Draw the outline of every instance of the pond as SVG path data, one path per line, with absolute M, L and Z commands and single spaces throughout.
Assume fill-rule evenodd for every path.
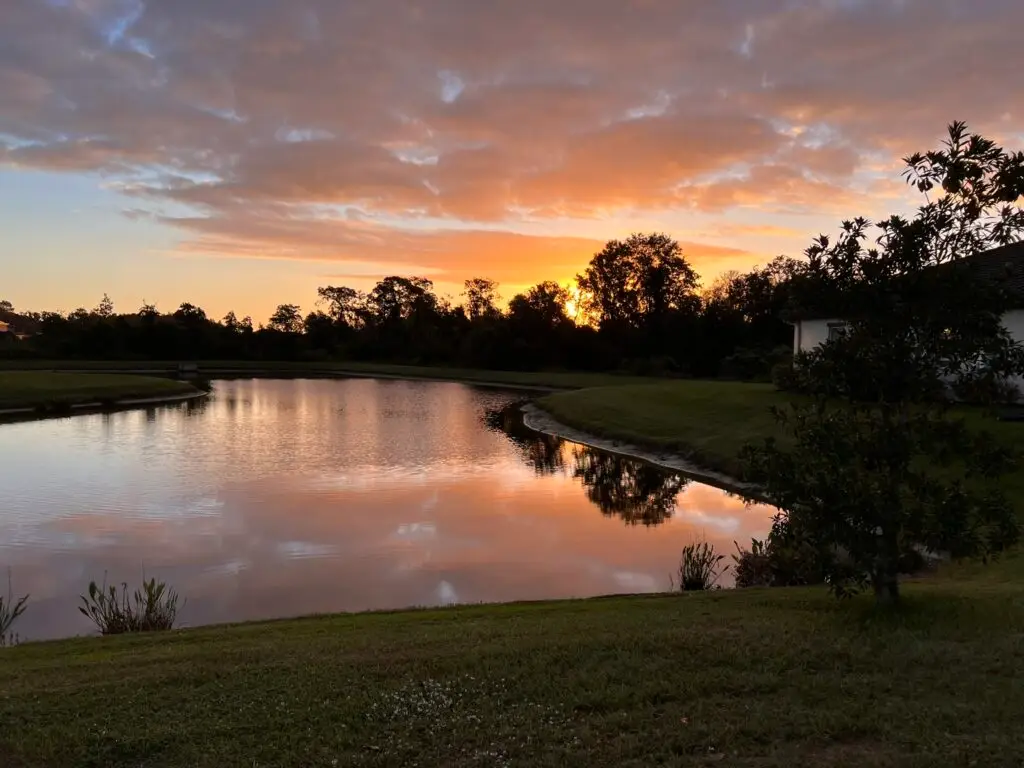
M 180 623 L 194 625 L 330 612 L 664 591 L 684 545 L 704 537 L 725 553 L 770 529 L 771 511 L 656 467 L 525 430 L 517 417 L 520 394 L 447 383 L 373 380 L 253 380 L 215 381 L 213 396 L 197 403 L 0 426 L 0 469 L 4 502 L 0 512 L 0 569 L 11 569 L 15 594 L 31 593 L 28 609 L 15 628 L 25 640 L 90 633 L 94 629 L 76 607 L 90 580 L 137 585 L 144 574 L 168 581 L 187 599 Z

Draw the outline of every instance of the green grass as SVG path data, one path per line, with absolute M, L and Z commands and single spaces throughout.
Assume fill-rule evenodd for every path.
M 126 399 L 169 396 L 196 392 L 195 388 L 185 382 L 161 378 L 116 374 L 84 373 L 55 373 L 47 371 L 21 371 L 17 372 L 0 372 L 0 409 L 11 408 L 50 408 L 82 403 L 99 402 L 107 403 Z
M 601 436 L 625 441 L 639 445 L 680 452 L 709 468 L 736 474 L 738 469 L 736 458 L 743 445 L 774 433 L 776 424 L 768 408 L 786 403 L 786 396 L 772 385 L 716 381 L 671 381 L 654 384 L 597 388 L 549 395 L 539 400 L 538 405 L 564 424 Z
M 718 381 L 671 381 L 652 384 L 597 388 L 551 394 L 538 400 L 538 405 L 564 424 L 600 436 L 625 441 L 642 446 L 676 451 L 707 467 L 735 475 L 739 474 L 738 453 L 746 443 L 761 441 L 772 434 L 784 440 L 769 409 L 773 406 L 785 406 L 792 398 L 771 385 Z M 977 409 L 963 409 L 959 411 L 975 428 L 987 430 L 1020 454 L 1024 454 L 1024 424 L 997 420 Z M 1024 469 L 1003 478 L 1004 487 L 1015 498 L 1024 516 Z
M 947 566 L 940 574 L 907 584 L 900 613 L 878 612 L 869 596 L 838 603 L 821 588 L 734 591 L 326 617 L 190 630 L 157 635 L 34 643 L 0 651 L 0 766 L 514 766 L 634 766 L 665 765 L 794 766 L 980 766 L 1017 764 L 1024 749 L 1024 690 L 1017 673 L 1024 667 L 1024 558 L 1017 552 L 994 566 Z M 766 406 L 785 399 L 768 386 L 700 382 L 670 382 L 549 395 L 542 402 L 562 422 L 634 442 L 690 450 L 727 465 L 741 445 L 773 430 Z M 1024 428 L 969 414 L 1009 441 L 1020 441 Z
M 341 766 L 355 765 L 486 766 L 626 766 L 719 764 L 734 766 L 875 766 L 1012 765 L 1024 750 L 1024 689 L 1017 674 L 1024 665 L 1024 591 L 1019 584 L 981 577 L 909 586 L 905 611 L 898 615 L 875 613 L 868 598 L 840 604 L 818 589 L 756 590 L 328 617 L 182 631 L 163 635 L 71 640 L 20 646 L 0 652 L 0 764 L 7 766 Z
M 303 374 L 343 376 L 347 374 L 415 379 L 436 379 L 552 389 L 565 389 L 649 383 L 658 379 L 625 374 L 554 371 L 529 372 L 488 370 L 450 367 L 418 366 L 376 363 L 341 362 L 201 361 L 197 363 L 200 373 L 210 376 L 220 372 L 245 373 L 279 373 L 283 375 L 298 376 Z M 116 371 L 177 372 L 178 361 L 57 361 L 19 360 L 15 361 L 0 361 L 0 371 L 58 370 L 63 371 Z

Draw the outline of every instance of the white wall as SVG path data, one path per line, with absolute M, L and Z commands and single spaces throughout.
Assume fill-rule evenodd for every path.
M 1003 324 L 1014 340 L 1024 342 L 1024 310 L 1012 310 L 1004 315 L 1003 320 Z
M 794 327 L 794 354 L 801 351 L 806 352 L 825 342 L 828 338 L 830 323 L 840 323 L 841 319 L 835 318 L 803 320 L 797 322 Z M 1022 331 L 1024 331 L 1024 317 L 1022 317 Z
M 1012 310 L 1003 315 L 1003 325 L 1015 341 L 1024 342 L 1024 310 Z M 1014 376 L 1013 382 L 1024 394 L 1024 378 Z
M 825 319 L 805 320 L 797 322 L 794 326 L 794 354 L 800 351 L 809 351 L 828 339 L 829 324 L 841 322 L 838 318 Z M 1024 310 L 1012 310 L 1003 317 L 1003 324 L 1014 340 L 1024 342 Z M 1024 392 L 1024 378 L 1016 378 L 1013 383 Z

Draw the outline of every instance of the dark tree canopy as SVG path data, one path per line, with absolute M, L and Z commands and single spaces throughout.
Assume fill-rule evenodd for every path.
M 788 287 L 780 262 L 730 277 L 721 301 L 706 301 L 697 294 L 697 278 L 673 240 L 662 234 L 634 234 L 624 242 L 611 241 L 594 259 L 575 287 L 545 280 L 517 294 L 503 307 L 498 283 L 485 277 L 466 280 L 460 304 L 438 295 L 431 280 L 421 277 L 386 276 L 367 292 L 346 285 L 319 286 L 315 310 L 304 314 L 296 304 L 280 304 L 260 328 L 231 310 L 215 323 L 201 307 L 187 302 L 168 315 L 153 305 L 145 305 L 135 314 L 117 315 L 110 300 L 93 310 L 82 308 L 70 313 L 9 313 L 1 319 L 20 332 L 0 347 L 0 355 L 43 358 L 156 359 L 360 360 L 502 369 L 618 370 L 647 375 L 681 374 L 767 380 L 771 366 L 788 353 L 792 332 L 779 315 Z
M 985 556 L 1013 544 L 1019 535 L 1015 516 L 993 480 L 1013 465 L 993 437 L 973 430 L 948 412 L 951 395 L 969 393 L 985 400 L 1008 396 L 1006 378 L 1024 376 L 1024 351 L 1001 324 L 1012 297 L 1005 280 L 978 273 L 969 257 L 1024 235 L 1024 216 L 1016 203 L 1024 192 L 1024 154 L 1006 152 L 989 140 L 968 134 L 963 123 L 954 123 L 942 148 L 907 158 L 907 179 L 926 194 L 940 187 L 944 193 L 938 200 L 927 199 L 912 219 L 894 216 L 878 224 L 874 240 L 869 240 L 870 223 L 862 218 L 846 221 L 835 241 L 821 235 L 807 251 L 808 267 L 792 284 L 797 302 L 826 301 L 831 315 L 848 321 L 843 333 L 797 359 L 794 382 L 816 401 L 800 401 L 778 416 L 790 439 L 785 446 L 772 441 L 746 451 L 748 473 L 783 510 L 788 532 L 818 552 L 833 589 L 841 594 L 870 582 L 880 600 L 896 600 L 901 563 L 922 550 L 961 556 Z
M 268 323 L 268 327 L 279 332 L 297 334 L 303 330 L 303 321 L 300 307 L 293 304 L 280 304 L 270 318 Z
M 545 281 L 531 288 L 524 294 L 518 294 L 509 302 L 509 316 L 512 321 L 526 327 L 531 327 L 547 331 L 568 325 L 572 322 L 566 312 L 571 297 L 569 290 L 552 281 Z
M 471 321 L 486 318 L 494 319 L 500 315 L 498 304 L 500 297 L 498 293 L 498 285 L 495 281 L 484 278 L 473 278 L 464 282 L 466 302 L 466 313 Z
M 601 325 L 618 325 L 637 328 L 660 321 L 671 311 L 690 309 L 696 303 L 697 275 L 686 260 L 678 243 L 663 233 L 643 234 L 635 233 L 624 241 L 613 240 L 599 253 L 595 255 L 587 268 L 577 279 L 586 309 L 592 318 Z
M 366 297 L 363 293 L 349 287 L 326 286 L 318 288 L 318 302 L 327 305 L 327 313 L 335 322 L 353 328 L 359 327 L 365 315 Z

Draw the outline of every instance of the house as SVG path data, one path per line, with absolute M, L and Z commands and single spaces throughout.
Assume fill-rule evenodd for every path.
M 21 324 L 16 327 L 9 322 L 0 320 L 0 341 L 16 339 L 20 341 L 24 341 L 34 335 L 31 331 Z
M 964 259 L 957 263 L 970 264 L 980 278 L 1005 279 L 1012 292 L 1019 297 L 1019 307 L 1004 314 L 1003 324 L 1014 340 L 1024 342 L 1024 241 L 986 251 Z M 842 318 L 831 315 L 824 307 L 816 310 L 805 310 L 793 318 L 794 334 L 793 348 L 794 354 L 809 351 L 844 331 L 845 323 Z

